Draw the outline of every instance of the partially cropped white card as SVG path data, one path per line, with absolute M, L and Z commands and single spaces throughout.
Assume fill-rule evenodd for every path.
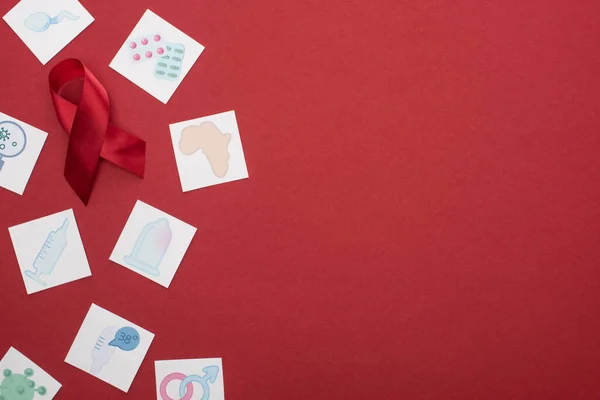
M 140 367 L 154 337 L 154 334 L 134 324 L 127 320 L 96 305 L 92 304 L 74 341 L 64 361 L 125 392 L 128 391 Z
M 32 126 L 0 112 L 0 186 L 18 194 L 22 195 L 26 187 L 47 137 L 47 133 Z
M 205 48 L 196 41 L 173 26 L 150 10 L 146 11 L 129 36 L 125 41 L 110 64 L 110 67 L 159 100 L 166 104 Z
M 196 228 L 164 212 L 138 200 L 135 205 L 131 214 L 111 255 L 110 260 L 131 270 L 163 286 L 168 288 L 196 232 Z
M 62 385 L 58 382 L 31 360 L 14 348 L 12 346 L 0 361 L 0 371 L 2 371 L 2 380 L 0 384 L 0 399 L 7 400 L 49 400 L 53 399 Z
M 170 125 L 170 130 L 174 152 L 183 192 L 242 179 L 249 178 L 240 135 L 234 110 L 223 113 L 176 123 Z
M 41 62 L 45 64 L 95 20 L 77 0 L 22 0 L 3 17 L 6 22 Z
M 71 208 L 65 211 L 8 228 L 21 273 L 28 295 L 66 283 L 74 281 L 91 275 L 90 269 L 73 211 Z
M 185 399 L 220 400 L 224 400 L 224 383 L 222 363 L 221 358 L 209 358 L 205 359 L 172 360 L 164 361 L 156 361 L 155 365 L 157 392 L 157 399 L 162 400 Z

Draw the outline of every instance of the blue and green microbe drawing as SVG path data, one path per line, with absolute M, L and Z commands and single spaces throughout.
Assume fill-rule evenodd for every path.
M 6 129 L 4 127 L 0 127 L 0 140 L 2 141 L 6 141 L 10 139 L 10 132 Z
M 3 374 L 4 378 L 0 384 L 0 400 L 33 400 L 36 394 L 37 393 L 43 396 L 47 393 L 46 387 L 42 386 L 35 388 L 35 382 L 30 379 L 34 373 L 33 369 L 29 368 L 24 370 L 24 374 L 18 374 L 14 373 L 9 369 L 4 369 Z
M 4 150 L 6 148 L 6 144 L 2 143 L 3 142 L 9 141 L 11 134 L 8 130 L 3 127 L 0 127 L 0 150 Z M 12 142 L 12 147 L 15 147 L 19 144 L 15 141 Z

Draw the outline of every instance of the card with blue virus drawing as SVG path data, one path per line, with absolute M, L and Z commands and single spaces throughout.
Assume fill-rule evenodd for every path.
M 92 23 L 94 19 L 78 0 L 21 0 L 4 16 L 4 20 L 19 37 L 41 63 L 45 64 Z
M 47 137 L 47 133 L 13 117 L 0 112 L 0 186 L 17 194 L 22 195 L 32 174 Z
M 11 347 L 0 361 L 0 371 L 2 371 L 0 378 L 0 399 L 7 400 L 50 400 L 54 398 L 62 385 L 30 359 L 13 347 Z
M 31 294 L 84 278 L 91 275 L 90 269 L 73 210 L 70 209 L 8 228 L 10 236 L 27 293 Z
M 145 357 L 154 338 L 154 334 L 127 320 L 99 306 L 92 304 L 66 357 L 65 362 L 88 373 L 109 384 L 125 392 L 128 391 Z

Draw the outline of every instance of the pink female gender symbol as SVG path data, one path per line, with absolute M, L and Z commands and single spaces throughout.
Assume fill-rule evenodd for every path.
M 165 377 L 162 381 L 160 385 L 160 394 L 163 400 L 177 400 L 179 399 L 173 399 L 168 395 L 166 390 L 167 386 L 170 382 L 175 380 L 179 380 L 183 381 L 187 376 L 181 373 L 171 373 Z M 191 400 L 193 395 L 193 386 L 192 381 L 186 385 L 186 393 L 184 397 L 179 400 Z

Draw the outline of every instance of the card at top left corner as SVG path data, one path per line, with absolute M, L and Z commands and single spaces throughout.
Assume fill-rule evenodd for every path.
M 26 187 L 47 137 L 47 133 L 28 124 L 0 112 L 0 186 L 22 196 Z
M 54 398 L 62 385 L 32 361 L 16 349 L 11 347 L 0 361 L 0 370 L 2 373 L 0 387 L 0 398 L 7 400 L 27 400 L 31 399 L 35 400 L 39 399 L 50 400 Z
M 27 293 L 31 294 L 92 275 L 90 269 L 73 211 L 71 209 L 8 228 L 21 274 Z
M 6 22 L 38 59 L 44 65 L 84 30 L 88 26 L 95 20 L 78 0 L 20 0 L 3 18 Z

